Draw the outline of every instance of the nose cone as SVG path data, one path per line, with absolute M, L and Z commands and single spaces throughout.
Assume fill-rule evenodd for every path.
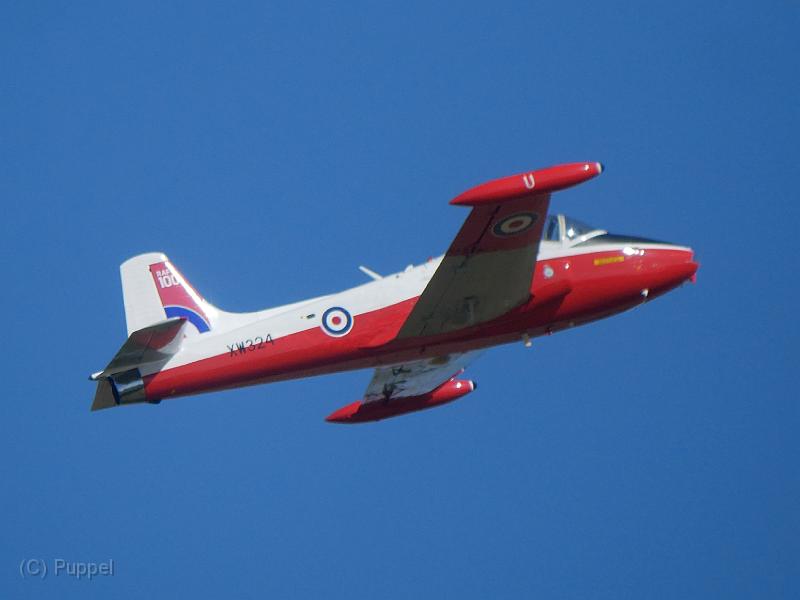
M 688 281 L 695 281 L 699 263 L 694 260 L 694 253 L 691 248 L 674 245 L 666 245 L 662 248 L 647 251 L 644 261 L 649 285 L 649 295 L 651 296 L 666 292 Z
M 685 277 L 684 280 L 689 279 L 693 284 L 696 280 L 696 273 L 700 266 L 699 262 L 694 260 L 694 253 L 692 249 L 688 249 L 688 261 L 683 264 L 684 273 Z

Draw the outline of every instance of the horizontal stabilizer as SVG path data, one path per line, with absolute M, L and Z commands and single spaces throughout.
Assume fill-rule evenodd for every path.
M 184 318 L 174 317 L 135 331 L 131 335 L 104 370 L 91 376 L 92 380 L 104 379 L 116 373 L 124 372 L 142 365 L 166 360 L 179 350 L 184 336 L 182 334 L 187 322 Z
M 91 411 L 95 411 L 113 407 L 117 405 L 113 391 L 112 384 L 108 379 L 103 379 L 98 382 L 96 393 L 91 407 Z

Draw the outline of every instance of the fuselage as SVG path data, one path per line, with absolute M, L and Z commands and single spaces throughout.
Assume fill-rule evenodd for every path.
M 398 339 L 398 332 L 439 265 L 441 257 L 342 292 L 263 311 L 239 314 L 221 312 L 214 317 L 221 326 L 213 331 L 188 336 L 180 352 L 154 372 L 143 371 L 144 390 L 149 401 L 216 390 L 390 364 L 482 348 L 545 335 L 624 311 L 665 293 L 692 278 L 698 266 L 689 247 L 596 232 L 583 238 L 541 242 L 528 301 L 494 320 L 441 335 Z

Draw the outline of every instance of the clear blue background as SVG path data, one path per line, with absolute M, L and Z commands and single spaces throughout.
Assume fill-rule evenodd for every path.
M 208 4 L 7 3 L 0 12 L 0 179 L 3 287 L 0 587 L 2 597 L 276 597 L 800 598 L 799 415 L 795 382 L 797 351 L 800 13 L 795 2 L 759 3 L 484 3 Z M 447 407 L 369 426 L 340 427 L 322 421 L 329 412 L 360 397 L 371 375 L 362 371 L 91 414 L 89 373 L 103 367 L 126 337 L 117 265 L 134 254 L 162 249 L 212 302 L 233 311 L 269 307 L 363 283 L 358 264 L 389 273 L 444 251 L 467 213 L 446 204 L 454 195 L 484 180 L 546 165 L 580 160 L 602 160 L 608 169 L 598 180 L 555 196 L 553 208 L 615 231 L 691 244 L 702 264 L 697 283 L 630 313 L 546 339 L 491 350 L 468 371 L 482 385 L 477 393 Z M 115 561 L 116 575 L 88 582 L 62 577 L 23 581 L 17 569 L 24 558 Z

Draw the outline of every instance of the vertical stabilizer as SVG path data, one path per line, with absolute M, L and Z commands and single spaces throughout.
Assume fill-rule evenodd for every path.
M 201 334 L 211 330 L 218 310 L 204 300 L 163 253 L 147 253 L 132 258 L 123 263 L 120 268 L 128 335 L 167 318 L 180 317 L 186 320 Z

